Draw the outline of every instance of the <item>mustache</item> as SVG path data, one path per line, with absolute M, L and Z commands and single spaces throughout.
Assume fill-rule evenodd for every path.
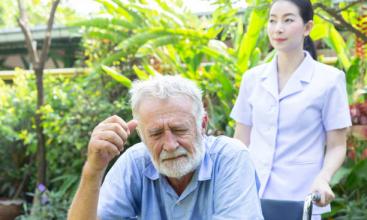
M 188 152 L 184 147 L 180 146 L 173 152 L 162 151 L 159 158 L 161 161 L 164 160 L 172 158 L 175 158 L 180 156 L 184 156 L 188 154 Z

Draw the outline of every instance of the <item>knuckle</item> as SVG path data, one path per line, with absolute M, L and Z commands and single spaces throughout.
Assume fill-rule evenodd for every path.
M 118 125 L 120 124 L 114 123 L 113 122 L 112 127 L 113 131 L 118 132 L 119 132 L 121 128 L 122 127 Z

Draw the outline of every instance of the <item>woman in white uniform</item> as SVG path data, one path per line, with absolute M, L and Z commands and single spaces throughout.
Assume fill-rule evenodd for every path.
M 331 178 L 344 161 L 346 150 L 346 130 L 351 124 L 346 90 L 345 75 L 342 71 L 315 61 L 309 53 L 305 51 L 304 44 L 313 26 L 313 9 L 309 0 L 277 0 L 272 3 L 267 27 L 268 35 L 271 44 L 277 53 L 272 62 L 258 66 L 246 72 L 243 77 L 238 97 L 230 116 L 236 121 L 234 137 L 242 141 L 248 146 L 257 170 L 260 181 L 260 198 L 303 201 L 309 193 L 317 192 L 321 194 L 321 199 L 313 209 L 314 219 L 320 219 L 320 214 L 330 210 L 330 203 L 335 197 L 329 185 Z

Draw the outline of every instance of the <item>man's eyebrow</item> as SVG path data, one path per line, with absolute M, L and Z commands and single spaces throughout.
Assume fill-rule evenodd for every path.
M 154 128 L 148 129 L 148 133 L 152 134 L 161 132 L 163 129 L 164 128 L 156 127 L 158 128 Z

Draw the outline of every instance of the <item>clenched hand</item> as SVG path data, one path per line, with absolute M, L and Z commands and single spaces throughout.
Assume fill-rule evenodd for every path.
M 98 124 L 92 132 L 90 141 L 88 145 L 88 150 L 87 163 L 89 167 L 96 172 L 103 172 L 106 167 L 107 167 L 108 163 L 124 149 L 124 145 L 128 137 L 135 129 L 137 125 L 137 120 L 132 120 L 126 123 L 123 119 L 115 115 L 110 117 Z

